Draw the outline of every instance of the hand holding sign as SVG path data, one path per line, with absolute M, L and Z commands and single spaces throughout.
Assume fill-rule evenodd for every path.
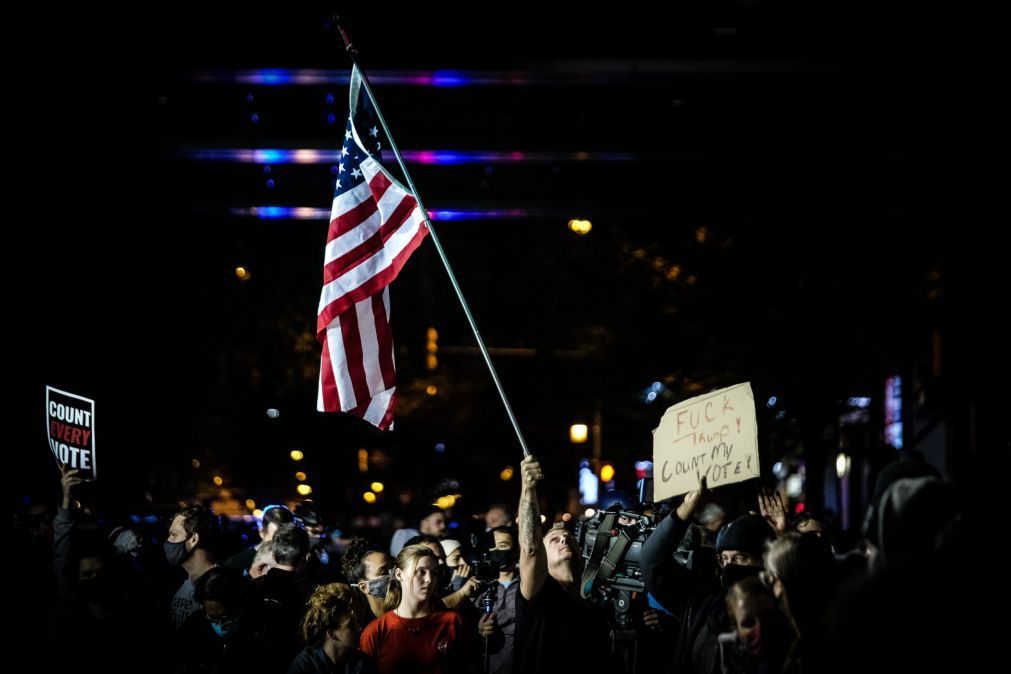
M 654 499 L 658 501 L 691 491 L 705 476 L 710 487 L 738 482 L 759 476 L 759 461 L 757 441 L 757 428 L 753 394 L 749 383 L 743 383 L 684 401 L 667 409 L 654 435 Z
M 71 492 L 74 487 L 85 481 L 77 475 L 81 472 L 77 469 L 69 469 L 67 470 L 61 469 L 62 475 L 61 481 L 63 494 L 62 504 L 62 508 L 66 510 L 70 509 L 73 502 L 71 496 Z
M 699 488 L 687 493 L 682 503 L 677 509 L 677 515 L 683 521 L 689 521 L 698 507 L 703 501 L 708 492 L 706 476 L 702 476 L 700 480 Z
M 46 386 L 46 406 L 48 441 L 51 449 L 62 471 L 68 468 L 77 469 L 78 478 L 86 481 L 97 479 L 97 460 L 95 438 L 95 405 L 93 400 L 48 386 Z

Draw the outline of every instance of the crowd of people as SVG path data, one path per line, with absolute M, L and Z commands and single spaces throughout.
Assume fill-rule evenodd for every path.
M 528 672 L 676 672 L 680 673 L 835 672 L 933 667 L 947 658 L 964 665 L 981 655 L 968 641 L 973 599 L 982 595 L 985 574 L 972 571 L 963 552 L 978 544 L 974 520 L 959 509 L 950 484 L 925 462 L 904 456 L 881 471 L 857 547 L 837 549 L 830 519 L 818 512 L 791 513 L 779 492 L 762 489 L 749 510 L 734 514 L 702 480 L 698 488 L 669 504 L 640 504 L 614 498 L 606 536 L 635 525 L 625 517 L 631 509 L 653 523 L 632 564 L 620 564 L 588 583 L 586 549 L 566 521 L 547 522 L 540 513 L 542 469 L 535 457 L 521 464 L 522 480 L 517 506 L 496 503 L 484 513 L 484 533 L 463 541 L 452 538 L 445 511 L 434 508 L 383 542 L 362 537 L 334 541 L 313 505 L 266 507 L 258 524 L 258 541 L 241 549 L 225 549 L 220 518 L 203 504 L 183 507 L 167 522 L 159 550 L 135 528 L 121 525 L 107 531 L 79 509 L 73 495 L 82 480 L 73 469 L 62 472 L 63 497 L 47 537 L 21 540 L 25 569 L 7 568 L 9 588 L 23 581 L 16 598 L 35 597 L 31 613 L 42 621 L 22 648 L 39 645 L 36 668 L 60 672 L 275 673 Z M 32 587 L 48 577 L 48 587 Z

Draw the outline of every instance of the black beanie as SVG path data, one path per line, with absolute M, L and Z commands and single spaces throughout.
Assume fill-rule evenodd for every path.
M 717 553 L 726 550 L 736 550 L 760 556 L 764 553 L 766 543 L 775 538 L 775 533 L 763 517 L 756 514 L 746 514 L 723 526 L 717 535 L 716 546 Z

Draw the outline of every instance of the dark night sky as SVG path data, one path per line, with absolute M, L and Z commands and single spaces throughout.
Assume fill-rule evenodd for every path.
M 915 381 L 922 411 L 948 419 L 955 444 L 977 441 L 964 422 L 993 375 L 1007 372 L 1007 340 L 974 327 L 1007 301 L 990 246 L 981 245 L 979 143 L 985 128 L 974 57 L 960 47 L 961 27 L 940 17 L 873 14 L 842 3 L 812 11 L 808 3 L 761 1 L 681 4 L 671 17 L 626 16 L 468 18 L 356 11 L 346 19 L 366 67 L 376 71 L 441 69 L 515 71 L 555 78 L 549 84 L 453 88 L 375 87 L 403 149 L 457 149 L 568 153 L 579 151 L 631 153 L 635 162 L 557 161 L 412 169 L 428 208 L 524 208 L 535 214 L 520 220 L 445 223 L 437 227 L 489 346 L 536 349 L 536 357 L 501 357 L 500 372 L 530 444 L 544 457 L 558 493 L 572 485 L 580 451 L 567 445 L 567 424 L 589 418 L 598 399 L 604 410 L 604 454 L 629 478 L 632 459 L 647 457 L 651 430 L 668 404 L 711 388 L 751 380 L 760 401 L 777 394 L 811 439 L 848 395 L 879 396 L 885 375 L 898 371 Z M 329 92 L 341 117 L 345 86 L 265 87 L 197 84 L 196 71 L 272 67 L 346 69 L 350 64 L 324 29 L 325 12 L 243 9 L 56 18 L 30 21 L 48 60 L 26 51 L 9 129 L 23 158 L 14 198 L 28 246 L 11 245 L 12 267 L 28 267 L 8 282 L 16 312 L 16 468 L 26 481 L 15 497 L 54 498 L 56 478 L 40 432 L 45 383 L 98 398 L 100 450 L 115 499 L 174 503 L 201 485 L 189 462 L 198 456 L 244 494 L 282 498 L 290 494 L 288 449 L 305 448 L 330 502 L 358 492 L 355 448 L 382 447 L 394 459 L 384 478 L 427 494 L 442 476 L 460 477 L 471 507 L 515 495 L 495 478 L 503 465 L 517 465 L 519 451 L 480 361 L 447 348 L 434 375 L 423 370 L 425 328 L 436 325 L 442 347 L 472 347 L 473 341 L 434 252 L 426 242 L 392 288 L 402 406 L 399 432 L 382 437 L 354 421 L 314 415 L 318 353 L 312 341 L 324 224 L 310 221 L 264 221 L 227 215 L 227 208 L 271 204 L 328 207 L 328 166 L 277 166 L 268 191 L 261 166 L 187 161 L 181 148 L 336 147 L 340 130 L 325 124 Z M 984 464 L 976 447 L 949 466 L 955 478 Z M 641 392 L 654 380 L 667 380 L 668 398 L 650 407 Z M 593 220 L 592 234 L 579 239 L 564 227 L 577 214 Z M 946 345 L 941 376 L 930 372 L 934 331 Z M 760 417 L 764 439 L 783 437 L 772 418 Z M 252 280 L 241 284 L 231 271 L 240 263 L 252 269 Z M 264 417 L 267 406 L 283 410 L 277 422 Z

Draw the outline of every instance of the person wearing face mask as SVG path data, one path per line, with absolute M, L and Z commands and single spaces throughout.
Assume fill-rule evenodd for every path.
M 684 616 L 674 653 L 673 668 L 682 673 L 708 673 L 714 671 L 718 650 L 718 636 L 727 617 L 725 598 L 726 590 L 737 582 L 761 572 L 763 551 L 767 542 L 775 537 L 775 532 L 762 515 L 746 514 L 724 525 L 717 534 L 716 545 L 718 569 L 716 578 L 693 574 L 676 562 L 674 555 L 697 509 L 702 505 L 706 492 L 706 480 L 703 476 L 697 490 L 688 492 L 679 506 L 659 524 L 643 545 L 640 556 L 641 569 L 646 590 L 667 609 Z M 781 502 L 764 494 L 760 499 L 760 506 L 773 519 L 782 519 L 785 527 L 785 512 L 780 511 Z
M 477 593 L 471 597 L 471 601 L 482 615 L 478 625 L 480 635 L 488 639 L 489 663 L 488 672 L 494 674 L 511 674 L 513 667 L 513 657 L 516 628 L 516 597 L 519 589 L 518 574 L 519 549 L 514 528 L 507 526 L 499 526 L 491 530 L 494 545 L 488 552 L 488 558 L 499 566 L 499 574 L 494 603 L 490 614 L 485 614 L 484 593 Z
M 476 641 L 458 612 L 444 610 L 438 599 L 438 560 L 429 545 L 406 545 L 398 556 L 385 601 L 387 612 L 364 629 L 361 639 L 361 650 L 375 661 L 380 674 L 395 674 L 408 671 L 429 674 L 467 672 L 475 671 L 478 659 Z
M 179 629 L 188 617 L 199 610 L 200 606 L 194 595 L 196 581 L 207 572 L 218 564 L 215 551 L 220 535 L 220 526 L 217 518 L 212 511 L 202 506 L 191 506 L 183 509 L 174 516 L 170 525 L 168 537 L 162 546 L 169 566 L 180 567 L 186 572 L 187 576 L 172 598 L 170 606 L 170 614 L 175 627 Z
M 216 566 L 205 573 L 195 583 L 194 596 L 203 609 L 191 615 L 180 629 L 178 639 L 181 662 L 177 663 L 176 671 L 183 674 L 212 671 L 222 674 L 257 671 L 260 660 L 257 647 L 263 635 L 258 634 L 248 608 L 250 581 L 236 568 L 225 566 Z
M 383 601 L 386 596 L 390 578 L 389 573 L 392 565 L 391 560 L 387 554 L 365 538 L 354 538 L 344 549 L 342 561 L 342 570 L 354 589 L 364 596 L 374 617 L 360 621 L 363 626 L 367 625 L 372 619 L 380 617 L 383 613 Z

